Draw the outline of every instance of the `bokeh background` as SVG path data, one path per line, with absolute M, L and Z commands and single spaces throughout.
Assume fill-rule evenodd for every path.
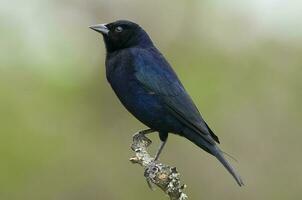
M 2 0 L 0 4 L 0 181 L 0 200 L 103 200 L 168 199 L 158 190 L 152 193 L 145 182 L 142 168 L 131 164 L 127 159 L 133 155 L 129 147 L 133 133 L 145 127 L 122 107 L 106 81 L 104 67 L 104 47 L 101 36 L 87 27 L 92 24 L 108 22 L 118 19 L 129 19 L 137 22 L 145 28 L 156 44 L 173 66 L 207 121 L 222 141 L 221 148 L 236 157 L 239 161 L 233 163 L 246 182 L 246 186 L 240 189 L 231 177 L 217 161 L 187 141 L 177 136 L 171 137 L 160 159 L 165 163 L 178 167 L 183 180 L 188 186 L 186 193 L 193 199 L 215 200 L 220 199 L 267 199 L 277 200 L 302 198 L 301 120 L 302 116 L 302 5 L 301 1 L 261 0 L 235 1 L 194 0 L 190 1 L 92 0 L 83 1 L 79 0 Z M 155 143 L 150 151 L 154 153 L 159 141 L 155 133 L 151 138 Z

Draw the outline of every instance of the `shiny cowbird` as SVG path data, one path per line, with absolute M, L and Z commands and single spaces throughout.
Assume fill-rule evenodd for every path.
M 153 132 L 158 132 L 161 144 L 155 158 L 156 161 L 168 138 L 168 133 L 173 133 L 185 137 L 199 147 L 217 158 L 235 179 L 239 186 L 243 186 L 243 182 L 239 175 L 224 157 L 222 152 L 218 147 L 219 140 L 204 120 L 190 97 L 184 88 L 173 69 L 161 53 L 154 45 L 147 33 L 137 24 L 133 22 L 125 20 L 121 20 L 110 23 L 94 25 L 90 28 L 102 34 L 106 48 L 106 76 L 109 83 L 121 102 L 127 109 L 131 113 L 140 121 L 150 128 L 139 132 L 146 134 Z

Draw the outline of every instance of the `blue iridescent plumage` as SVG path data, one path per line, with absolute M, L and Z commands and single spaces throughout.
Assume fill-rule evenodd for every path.
M 222 152 L 218 147 L 219 139 L 213 132 L 206 123 L 170 65 L 159 51 L 153 44 L 150 38 L 144 30 L 138 25 L 132 22 L 126 21 L 117 21 L 103 26 L 95 26 L 93 29 L 103 34 L 105 44 L 107 49 L 106 64 L 106 76 L 114 91 L 124 106 L 139 120 L 153 130 L 159 132 L 160 139 L 164 142 L 166 141 L 169 133 L 175 133 L 188 139 L 204 150 L 217 158 L 226 168 L 232 175 L 240 186 L 244 184 L 240 177 L 224 157 Z

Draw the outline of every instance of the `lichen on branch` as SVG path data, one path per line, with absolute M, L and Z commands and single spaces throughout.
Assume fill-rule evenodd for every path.
M 151 145 L 152 141 L 143 134 L 139 132 L 133 136 L 133 142 L 131 148 L 135 153 L 135 157 L 130 158 L 130 162 L 139 164 L 143 167 L 145 171 L 144 175 L 150 188 L 153 189 L 153 185 L 155 185 L 162 189 L 170 198 L 170 200 L 188 200 L 187 195 L 183 191 L 187 185 L 181 185 L 179 176 L 180 176 L 175 167 L 171 167 L 154 160 L 147 151 L 147 147 Z

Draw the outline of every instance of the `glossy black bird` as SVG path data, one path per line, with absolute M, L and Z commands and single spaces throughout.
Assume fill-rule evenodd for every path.
M 161 144 L 155 159 L 157 159 L 165 144 L 168 137 L 168 133 L 173 133 L 185 137 L 204 150 L 214 156 L 219 160 L 235 179 L 240 186 L 244 184 L 240 177 L 226 159 L 224 158 L 223 153 L 218 147 L 219 140 L 203 119 L 197 108 L 188 94 L 170 65 L 161 53 L 154 45 L 147 33 L 137 24 L 126 20 L 120 20 L 107 24 L 100 24 L 91 26 L 90 28 L 102 34 L 106 48 L 106 76 L 108 81 L 121 102 L 127 109 L 131 113 L 139 120 L 150 128 L 140 132 L 145 133 L 158 132 L 161 141 Z

